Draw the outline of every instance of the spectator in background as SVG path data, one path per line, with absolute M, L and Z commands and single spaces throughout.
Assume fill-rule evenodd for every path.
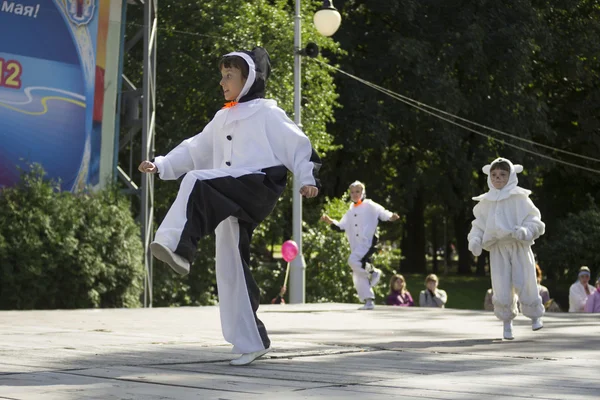
M 596 281 L 596 289 L 588 298 L 584 310 L 587 313 L 600 313 L 600 275 Z
M 489 311 L 494 311 L 494 308 L 492 300 L 493 294 L 493 289 L 491 288 L 487 290 L 484 300 L 484 310 Z
M 583 312 L 588 298 L 595 290 L 594 286 L 589 284 L 590 276 L 590 269 L 586 266 L 582 266 L 579 270 L 578 277 L 578 281 L 571 285 L 569 293 L 569 312 Z
M 542 304 L 547 308 L 547 305 L 550 300 L 549 290 L 545 286 L 541 285 L 542 278 L 543 274 L 541 269 L 537 263 L 535 267 L 536 269 L 536 274 L 538 291 L 540 296 L 542 300 Z
M 419 303 L 419 307 L 433 307 L 444 308 L 447 301 L 447 295 L 445 291 L 437 288 L 438 284 L 438 278 L 435 274 L 431 274 L 426 277 L 425 283 L 426 289 L 420 292 Z
M 414 306 L 414 302 L 411 294 L 407 291 L 405 279 L 402 275 L 396 274 L 391 277 L 390 283 L 390 292 L 386 300 L 386 305 L 401 306 L 407 307 L 410 306 Z
M 286 304 L 284 298 L 284 296 L 286 292 L 286 285 L 285 285 L 281 287 L 280 291 L 276 297 L 272 299 L 271 304 Z
M 562 311 L 558 303 L 554 299 L 550 298 L 549 290 L 545 286 L 541 285 L 541 282 L 543 274 L 541 268 L 536 263 L 536 269 L 537 283 L 540 296 L 546 312 L 560 312 Z

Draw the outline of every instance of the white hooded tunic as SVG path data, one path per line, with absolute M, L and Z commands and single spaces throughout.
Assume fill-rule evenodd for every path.
M 541 214 L 539 210 L 529 198 L 531 191 L 525 189 L 518 186 L 517 173 L 523 170 L 522 165 L 513 165 L 508 159 L 498 158 L 492 164 L 503 161 L 508 163 L 511 168 L 509 179 L 505 187 L 499 190 L 493 186 L 490 176 L 490 165 L 486 165 L 482 171 L 488 175 L 487 180 L 489 191 L 472 199 L 479 202 L 473 209 L 475 219 L 472 223 L 472 228 L 468 236 L 469 241 L 479 237 L 483 248 L 489 251 L 494 244 L 507 240 L 512 241 L 516 240 L 514 236 L 515 228 L 524 227 L 529 231 L 526 240 L 519 240 L 530 246 L 534 244 L 534 240 L 545 233 L 545 225 L 541 220 Z
M 393 214 L 377 203 L 369 199 L 365 199 L 359 204 L 351 204 L 349 209 L 339 222 L 334 220 L 332 226 L 333 229 L 339 231 L 345 231 L 347 237 L 351 248 L 351 253 L 348 259 L 348 263 L 352 269 L 353 273 L 353 281 L 360 300 L 370 299 L 374 299 L 375 296 L 369 280 L 369 272 L 365 268 L 370 268 L 369 259 L 375 250 L 375 246 L 377 243 L 377 229 L 379 221 L 389 221 Z
M 245 103 L 241 103 L 231 108 L 220 110 L 202 132 L 191 138 L 186 140 L 164 157 L 156 157 L 155 162 L 159 170 L 160 178 L 164 180 L 175 179 L 192 170 L 218 169 L 231 170 L 242 169 L 250 173 L 256 173 L 266 168 L 283 165 L 300 180 L 301 186 L 308 185 L 317 186 L 313 170 L 320 165 L 311 160 L 312 147 L 308 138 L 287 116 L 277 105 L 276 101 L 268 99 L 256 99 Z
M 479 246 L 490 252 L 490 260 L 494 310 L 496 317 L 506 322 L 514 319 L 518 313 L 517 298 L 520 302 L 523 313 L 532 319 L 541 317 L 545 311 L 537 286 L 534 257 L 531 247 L 536 239 L 544 233 L 545 225 L 541 220 L 541 213 L 529 198 L 531 192 L 518 186 L 517 173 L 523 170 L 522 165 L 513 165 L 508 159 L 499 158 L 482 168 L 486 175 L 489 189 L 485 194 L 472 198 L 479 202 L 473 209 L 475 219 L 468 237 L 470 250 Z M 509 182 L 501 189 L 494 188 L 490 175 L 491 166 L 500 162 L 506 162 L 510 167 Z M 520 237 L 518 233 L 525 227 L 526 234 Z
M 333 224 L 346 233 L 352 253 L 355 253 L 361 257 L 365 255 L 373 244 L 373 239 L 376 234 L 379 221 L 389 221 L 393 214 L 377 203 L 369 199 L 365 199 L 360 205 L 351 204 L 349 209 L 339 222 L 334 220 Z

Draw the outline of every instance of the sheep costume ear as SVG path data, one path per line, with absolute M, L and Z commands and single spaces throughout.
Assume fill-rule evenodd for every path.
M 513 166 L 515 174 L 516 173 L 521 173 L 523 170 L 523 166 L 519 164 L 514 164 Z M 487 175 L 491 174 L 490 173 L 491 168 L 491 164 L 486 164 L 482 169 L 483 172 Z

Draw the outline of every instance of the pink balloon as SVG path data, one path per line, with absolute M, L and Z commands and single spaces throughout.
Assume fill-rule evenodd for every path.
M 282 245 L 281 251 L 283 259 L 287 262 L 289 262 L 293 260 L 298 254 L 298 247 L 296 243 L 292 240 L 285 241 Z

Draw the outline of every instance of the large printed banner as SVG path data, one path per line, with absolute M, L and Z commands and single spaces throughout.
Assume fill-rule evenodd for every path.
M 100 158 L 104 85 L 104 64 L 110 0 L 28 0 L 12 1 L 0 0 L 0 187 L 16 184 L 20 177 L 19 167 L 23 168 L 33 162 L 40 163 L 51 178 L 60 179 L 62 190 L 78 190 L 88 185 L 97 185 L 100 179 Z

